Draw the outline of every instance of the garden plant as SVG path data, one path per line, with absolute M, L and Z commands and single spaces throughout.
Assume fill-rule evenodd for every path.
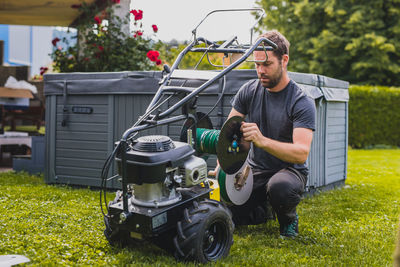
M 99 72 L 145 70 L 157 69 L 162 63 L 159 52 L 153 49 L 158 45 L 159 47 L 159 41 L 154 40 L 158 31 L 158 25 L 152 24 L 152 32 L 148 33 L 144 32 L 142 21 L 144 15 L 142 10 L 133 9 L 131 10 L 126 10 L 126 16 L 121 18 L 115 14 L 115 8 L 121 8 L 118 0 L 106 0 L 107 5 L 105 9 L 101 9 L 94 5 L 90 5 L 84 2 L 82 4 L 70 6 L 79 10 L 81 14 L 80 19 L 76 27 L 78 33 L 74 38 L 78 40 L 72 44 L 65 38 L 54 38 L 52 41 L 53 51 L 50 55 L 53 61 L 53 70 L 57 72 Z M 133 29 L 126 31 L 129 23 L 131 17 L 133 21 Z M 65 48 L 59 44 L 64 43 Z

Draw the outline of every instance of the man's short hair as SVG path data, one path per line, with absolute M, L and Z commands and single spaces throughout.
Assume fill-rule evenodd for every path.
M 289 55 L 289 51 L 290 45 L 289 41 L 279 32 L 276 30 L 272 30 L 264 33 L 258 37 L 258 39 L 263 37 L 268 39 L 273 42 L 277 45 L 277 49 L 273 50 L 274 55 L 280 60 L 281 60 L 283 55 L 285 54 Z

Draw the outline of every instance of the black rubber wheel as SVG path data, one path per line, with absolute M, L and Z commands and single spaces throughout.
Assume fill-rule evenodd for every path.
M 126 247 L 129 243 L 129 232 L 127 231 L 123 231 L 118 228 L 113 229 L 110 225 L 109 219 L 108 217 L 104 217 L 105 228 L 104 233 L 105 236 L 107 240 L 111 246 L 122 247 Z
M 174 239 L 175 253 L 175 257 L 179 260 L 192 260 L 197 262 L 204 263 L 211 261 L 215 261 L 228 255 L 233 241 L 233 235 L 234 225 L 232 221 L 232 217 L 230 212 L 223 203 L 216 201 L 207 199 L 199 202 L 194 201 L 192 207 L 184 209 L 184 217 L 182 221 L 178 221 L 177 226 L 177 235 Z
M 124 247 L 128 245 L 130 240 L 128 231 L 121 230 L 121 229 L 112 225 L 109 217 L 104 217 L 105 228 L 104 233 L 105 236 L 107 240 L 111 246 Z M 108 206 L 109 206 L 123 200 L 121 200 L 121 191 L 116 191 L 116 196 L 114 200 L 109 202 Z

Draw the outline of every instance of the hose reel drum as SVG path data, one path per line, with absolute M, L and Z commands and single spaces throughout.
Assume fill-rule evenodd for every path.
M 200 120 L 198 124 L 206 128 L 197 127 L 195 136 L 197 153 L 216 154 L 221 168 L 217 171 L 216 178 L 220 186 L 221 194 L 221 198 L 226 202 L 236 205 L 243 205 L 250 197 L 253 186 L 253 174 L 251 169 L 247 162 L 248 153 L 250 148 L 250 143 L 244 140 L 240 128 L 243 118 L 238 116 L 234 116 L 225 122 L 221 130 L 214 130 L 208 116 L 201 114 L 195 114 Z M 187 134 L 182 133 L 190 128 L 194 121 L 186 121 L 182 129 L 181 138 L 187 138 Z

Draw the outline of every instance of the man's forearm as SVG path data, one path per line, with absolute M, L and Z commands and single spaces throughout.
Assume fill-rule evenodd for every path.
M 263 139 L 259 147 L 267 152 L 283 161 L 298 164 L 302 164 L 307 160 L 309 149 L 307 145 L 299 144 L 288 143 L 277 141 L 263 136 Z
M 266 151 L 272 155 L 286 162 L 300 164 L 304 163 L 307 159 L 309 151 L 311 146 L 312 138 L 312 130 L 304 128 L 294 128 L 293 133 L 292 143 L 288 143 L 282 142 L 263 136 L 258 127 L 255 123 L 242 123 L 241 129 L 243 133 L 244 140 L 253 142 L 253 146 L 254 145 Z

